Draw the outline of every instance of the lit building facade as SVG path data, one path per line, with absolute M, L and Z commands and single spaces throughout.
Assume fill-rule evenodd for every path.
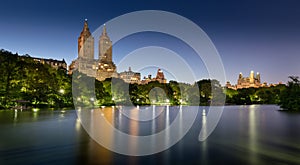
M 71 63 L 69 67 L 69 72 L 67 73 L 71 74 L 76 70 L 89 76 L 94 77 L 98 80 L 101 81 L 105 80 L 106 78 L 117 77 L 118 77 L 118 75 L 116 71 L 116 65 L 113 63 L 112 58 L 112 43 L 109 38 L 106 31 L 106 27 L 104 25 L 103 31 L 99 39 L 99 56 L 98 60 L 94 59 L 94 38 L 90 33 L 88 25 L 87 20 L 85 20 L 83 29 L 78 38 L 78 58 Z
M 158 69 L 157 74 L 155 78 L 152 78 L 152 75 L 148 75 L 148 77 L 144 77 L 144 78 L 141 82 L 141 84 L 148 84 L 150 82 L 154 81 L 158 81 L 160 83 L 167 83 L 167 79 L 166 79 L 162 70 L 160 69 Z
M 59 69 L 67 70 L 67 65 L 64 59 L 62 60 L 49 59 L 41 58 L 31 57 L 33 60 L 42 64 L 47 64 L 51 66 L 52 68 Z
M 56 69 L 62 69 L 66 71 L 67 71 L 67 64 L 63 58 L 63 60 L 49 59 L 42 58 L 32 57 L 27 54 L 26 55 L 20 56 L 18 56 L 22 59 L 20 60 L 25 60 L 26 58 L 31 59 L 36 62 L 39 63 L 43 64 L 48 65 L 53 68 Z
M 120 72 L 119 74 L 119 78 L 124 80 L 127 83 L 140 83 L 141 78 L 141 74 L 137 72 L 133 72 L 131 69 L 131 68 L 130 66 L 128 71 Z
M 242 73 L 240 73 L 237 81 L 237 86 L 238 90 L 240 88 L 246 88 L 253 87 L 257 88 L 261 86 L 261 84 L 260 75 L 258 71 L 256 75 L 255 76 L 254 71 L 251 71 L 249 77 L 243 77 Z
M 226 85 L 227 88 L 234 89 L 250 88 L 252 87 L 257 88 L 265 86 L 267 86 L 266 83 L 261 83 L 260 73 L 258 71 L 255 76 L 254 71 L 251 71 L 249 77 L 243 77 L 243 75 L 241 72 L 238 77 L 237 84 L 235 85 L 231 85 L 230 82 L 227 82 Z
M 151 81 L 157 81 L 161 83 L 165 83 L 167 82 L 161 69 L 158 69 L 156 78 L 151 78 L 145 79 L 141 81 L 141 74 L 137 72 L 133 72 L 130 67 L 129 70 L 117 74 L 117 68 L 112 59 L 112 42 L 109 37 L 107 33 L 106 27 L 104 24 L 103 30 L 99 38 L 98 47 L 98 60 L 94 59 L 94 39 L 89 30 L 88 24 L 87 20 L 85 20 L 83 29 L 78 38 L 78 58 L 73 61 L 72 62 L 69 67 L 68 74 L 72 74 L 76 70 L 81 73 L 83 73 L 91 77 L 95 77 L 97 80 L 102 81 L 108 78 L 113 78 L 111 77 L 123 79 L 126 83 L 147 83 Z

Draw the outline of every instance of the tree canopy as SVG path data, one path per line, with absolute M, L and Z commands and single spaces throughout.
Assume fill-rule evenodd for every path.
M 288 82 L 287 86 L 283 91 L 280 96 L 280 100 L 279 105 L 284 109 L 294 111 L 300 111 L 300 84 L 299 77 L 295 76 L 290 76 L 291 81 Z
M 118 78 L 109 78 L 103 81 L 99 81 L 75 71 L 72 80 L 72 75 L 67 75 L 66 70 L 53 68 L 49 65 L 35 61 L 29 56 L 20 56 L 4 50 L 0 50 L 0 109 L 5 109 L 17 106 L 19 102 L 25 103 L 32 107 L 69 107 L 76 103 L 94 106 L 119 104 L 124 105 L 132 104 L 137 105 L 162 104 L 177 105 L 181 104 L 186 105 L 216 105 L 223 104 L 226 95 L 226 103 L 242 105 L 247 104 L 278 104 L 284 109 L 296 111 L 300 111 L 300 82 L 298 77 L 291 76 L 287 85 L 282 84 L 270 87 L 252 88 L 247 88 L 235 90 L 222 87 L 219 81 L 207 79 L 200 80 L 192 84 L 177 82 L 172 80 L 168 83 L 160 83 L 156 81 L 149 82 L 148 84 L 129 84 Z M 92 81 L 95 86 L 95 91 L 89 91 L 89 86 Z M 72 92 L 79 92 L 81 96 L 75 99 Z M 77 89 L 72 91 L 72 84 L 74 89 Z M 78 84 L 79 81 L 84 84 Z

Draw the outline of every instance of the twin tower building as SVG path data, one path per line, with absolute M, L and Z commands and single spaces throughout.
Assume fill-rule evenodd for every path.
M 109 37 L 106 30 L 106 26 L 104 25 L 102 33 L 99 39 L 98 48 L 99 52 L 98 53 L 98 59 L 94 59 L 94 38 L 91 34 L 89 30 L 87 19 L 84 22 L 84 26 L 82 31 L 78 39 L 78 58 L 73 61 L 69 67 L 68 73 L 71 74 L 75 70 L 79 72 L 87 75 L 91 77 L 95 77 L 97 80 L 102 81 L 108 78 L 119 78 L 123 80 L 128 83 L 138 83 L 145 84 L 152 81 L 157 81 L 161 83 L 167 83 L 163 73 L 161 69 L 158 69 L 156 78 L 151 78 L 150 74 L 147 79 L 145 76 L 144 80 L 141 80 L 141 74 L 136 72 L 131 71 L 130 66 L 128 71 L 120 72 L 122 73 L 117 73 L 117 69 L 112 59 L 112 42 Z
M 110 39 L 107 34 L 105 25 L 104 25 L 102 33 L 99 39 L 99 58 L 97 59 L 94 58 L 94 38 L 90 33 L 88 25 L 87 20 L 85 20 L 83 29 L 78 39 L 78 57 L 76 60 L 72 61 L 71 65 L 69 67 L 69 74 L 73 74 L 71 73 L 76 70 L 89 76 L 94 77 L 100 81 L 102 81 L 106 79 L 107 78 L 114 77 L 118 77 L 118 75 L 116 71 L 116 65 L 113 63 L 112 58 L 112 43 Z

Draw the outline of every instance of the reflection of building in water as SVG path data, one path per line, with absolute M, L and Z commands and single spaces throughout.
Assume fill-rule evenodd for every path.
M 262 83 L 261 82 L 261 78 L 259 73 L 258 71 L 256 75 L 255 76 L 254 71 L 251 71 L 249 77 L 243 77 L 242 73 L 240 73 L 237 81 L 237 85 L 231 85 L 229 81 L 226 84 L 226 86 L 227 88 L 236 90 L 237 89 L 248 88 L 255 87 L 253 88 L 265 87 L 276 86 L 276 84 L 271 84 L 268 86 L 266 82 Z
M 140 79 L 141 75 L 140 73 L 131 71 L 132 70 L 122 72 L 117 74 L 117 70 L 116 66 L 112 60 L 112 42 L 109 37 L 107 33 L 106 26 L 104 25 L 102 33 L 99 39 L 98 48 L 99 49 L 98 56 L 98 60 L 94 58 L 94 38 L 90 33 L 88 25 L 87 20 L 85 20 L 83 29 L 78 39 L 78 58 L 76 59 L 70 64 L 68 73 L 71 74 L 76 70 L 80 72 L 89 76 L 94 77 L 101 82 L 107 78 L 119 78 L 123 79 L 126 83 L 141 83 Z M 150 79 L 150 81 L 158 81 L 161 83 L 166 83 L 166 80 L 160 68 L 155 79 Z M 149 82 L 147 79 L 145 82 Z

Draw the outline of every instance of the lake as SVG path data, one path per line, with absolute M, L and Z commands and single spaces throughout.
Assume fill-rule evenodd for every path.
M 294 113 L 280 112 L 278 106 L 272 105 L 250 105 L 248 106 L 225 106 L 220 120 L 210 136 L 204 141 L 199 141 L 198 137 L 206 116 L 209 111 L 208 107 L 199 107 L 199 112 L 195 117 L 195 121 L 184 137 L 168 149 L 155 154 L 144 156 L 128 156 L 113 152 L 101 146 L 93 139 L 89 135 L 86 131 L 87 127 L 83 127 L 77 116 L 85 116 L 74 110 L 54 110 L 26 111 L 0 111 L 0 164 L 38 164 L 126 164 L 221 164 L 300 164 L 300 113 Z M 139 107 L 139 109 L 113 108 L 109 107 L 86 112 L 97 115 L 104 116 L 107 121 L 121 132 L 132 135 L 145 137 L 154 133 L 158 133 L 163 132 L 168 125 L 175 121 L 177 116 L 190 114 L 192 107 L 150 107 Z M 112 137 L 108 140 L 113 147 L 118 142 L 130 147 L 126 150 L 131 151 L 137 149 L 138 142 L 132 141 L 125 141 L 122 139 L 116 139 L 112 131 L 101 128 L 101 130 L 108 137 Z M 149 141 L 149 147 L 166 144 L 173 136 L 173 131 L 166 135 L 164 141 Z M 136 113 L 142 114 L 145 120 L 140 121 L 129 119 L 127 115 L 138 116 Z M 185 126 L 179 121 L 179 131 Z M 153 118 L 154 114 L 154 120 L 148 120 Z M 202 113 L 204 108 L 205 114 Z

